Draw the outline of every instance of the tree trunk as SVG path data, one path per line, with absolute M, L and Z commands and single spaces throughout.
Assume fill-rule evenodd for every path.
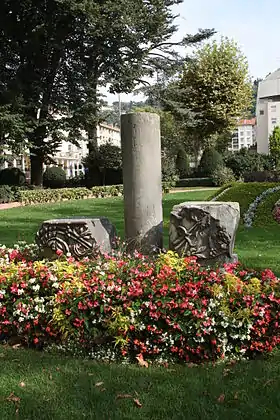
M 43 156 L 37 155 L 33 152 L 31 151 L 30 155 L 31 171 L 31 184 L 37 186 L 42 186 L 43 184 L 43 160 L 44 162 Z

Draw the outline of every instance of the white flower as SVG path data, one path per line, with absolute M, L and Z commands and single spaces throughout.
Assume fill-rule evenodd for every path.
M 18 321 L 19 319 L 19 322 L 23 322 L 24 321 L 24 317 L 19 317 Z
M 35 278 L 31 278 L 29 281 L 29 283 L 33 284 L 37 281 L 36 280 Z
M 24 293 L 24 289 L 18 289 L 18 295 L 22 295 Z
M 37 285 L 35 285 L 31 288 L 35 291 L 39 291 L 40 290 L 40 286 L 38 283 Z

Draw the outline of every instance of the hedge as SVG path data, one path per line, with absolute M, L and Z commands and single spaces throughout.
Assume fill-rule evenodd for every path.
M 22 189 L 13 187 L 12 191 L 9 186 L 1 186 L 0 191 L 0 202 L 9 202 L 18 201 L 25 205 L 30 204 L 39 204 L 63 201 L 66 200 L 72 200 L 88 198 L 102 198 L 116 196 L 123 196 L 123 185 L 116 185 L 114 186 L 103 186 L 93 187 L 90 189 L 84 187 L 74 188 L 48 189 Z M 170 191 L 170 184 L 166 183 L 163 183 L 163 192 L 166 193 Z
M 210 187 L 214 186 L 212 178 L 184 178 L 186 179 L 181 179 L 176 182 L 176 187 L 184 188 L 187 187 L 197 187 L 199 186 Z
M 80 262 L 62 256 L 53 262 L 34 260 L 34 250 L 24 246 L 9 250 L 0 247 L 1 286 L 0 291 L 0 334 L 5 341 L 16 336 L 26 345 L 47 348 L 53 347 L 103 360 L 107 358 L 131 361 L 139 358 L 157 361 L 187 361 L 200 362 L 225 358 L 251 357 L 271 351 L 280 343 L 280 331 L 279 326 L 280 282 L 269 269 L 262 272 L 249 271 L 237 264 L 228 264 L 221 269 L 201 268 L 194 258 L 179 258 L 176 254 L 169 252 L 152 259 L 136 253 L 132 257 L 119 252 L 112 256 L 99 255 L 93 260 L 86 259 Z
M 210 200 L 216 198 L 214 197 L 219 197 L 218 200 L 230 202 L 230 201 L 235 202 L 239 202 L 240 206 L 241 216 L 243 216 L 246 211 L 249 207 L 249 206 L 262 192 L 279 185 L 279 183 L 245 183 L 238 182 L 231 184 L 230 189 L 228 185 L 223 186 L 222 188 L 215 192 L 211 198 L 210 196 Z M 221 191 L 223 193 L 220 198 Z

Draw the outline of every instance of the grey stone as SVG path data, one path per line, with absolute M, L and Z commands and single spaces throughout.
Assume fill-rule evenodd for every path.
M 155 249 L 161 249 L 163 242 L 163 224 L 162 201 L 161 164 L 160 118 L 156 113 L 135 113 L 122 115 L 121 124 L 122 153 L 123 163 L 124 203 L 125 227 L 125 235 L 129 251 L 138 250 L 144 253 L 149 253 Z
M 114 247 L 116 236 L 116 229 L 107 218 L 103 217 L 88 218 L 74 217 L 67 219 L 57 219 L 44 221 L 36 236 L 36 241 L 42 252 L 44 257 L 52 257 L 58 249 L 65 254 L 69 253 L 76 258 L 81 258 L 94 255 L 98 250 L 104 253 L 110 253 Z
M 196 256 L 200 264 L 207 265 L 235 261 L 237 257 L 233 253 L 235 238 L 240 216 L 240 212 L 239 203 L 233 202 L 219 202 L 187 202 L 174 206 L 170 218 L 169 245 L 170 250 L 176 251 L 180 256 Z

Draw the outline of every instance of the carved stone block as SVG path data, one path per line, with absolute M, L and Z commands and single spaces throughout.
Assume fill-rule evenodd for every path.
M 111 252 L 114 246 L 116 235 L 116 229 L 106 217 L 99 217 L 97 218 L 74 218 L 49 220 L 44 222 L 36 235 L 36 241 L 43 253 L 43 256 L 50 257 L 55 254 L 58 250 L 63 252 L 65 254 L 69 253 L 76 258 L 82 258 L 87 256 L 91 256 L 98 250 L 105 253 Z
M 222 263 L 236 260 L 236 256 L 233 255 L 233 251 L 236 233 L 240 217 L 239 203 L 233 202 L 219 202 L 187 202 L 174 206 L 170 218 L 169 244 L 169 248 L 182 256 L 197 256 L 198 262 L 204 265 L 211 265 L 217 263 Z

